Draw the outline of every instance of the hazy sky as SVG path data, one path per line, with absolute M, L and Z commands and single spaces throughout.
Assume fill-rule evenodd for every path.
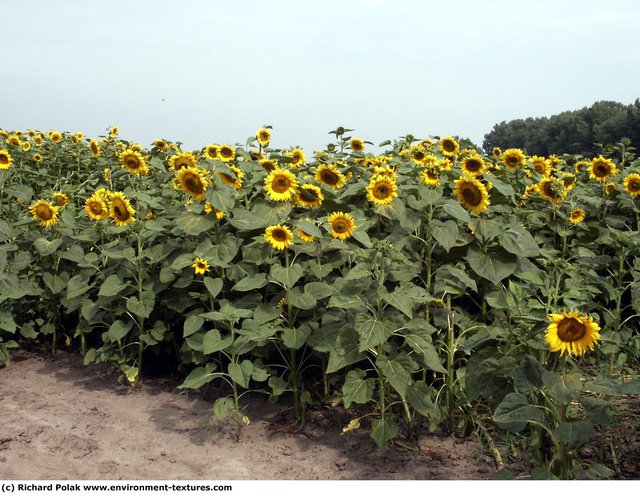
M 273 126 L 273 147 L 303 146 L 310 153 L 332 140 L 327 133 L 340 125 L 357 129 L 353 134 L 376 143 L 410 133 L 418 137 L 449 134 L 469 137 L 479 145 L 496 122 L 578 109 L 600 100 L 614 100 L 628 105 L 640 96 L 640 3 L 635 0 L 426 1 L 406 0 L 267 1 L 216 0 L 1 1 L 2 13 L 0 79 L 0 128 L 81 131 L 93 138 L 112 125 L 120 125 L 122 138 L 148 145 L 157 137 L 182 141 L 186 148 L 200 148 L 210 143 L 242 143 L 265 123 Z

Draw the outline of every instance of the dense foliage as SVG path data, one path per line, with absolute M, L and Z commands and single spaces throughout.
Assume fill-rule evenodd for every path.
M 271 149 L 269 128 L 262 128 L 242 146 L 212 144 L 198 151 L 184 151 L 179 145 L 157 139 L 149 149 L 119 139 L 117 127 L 100 140 L 88 140 L 80 133 L 0 132 L 0 363 L 10 364 L 9 351 L 23 341 L 75 344 L 87 362 L 109 362 L 133 385 L 143 378 L 146 364 L 158 356 L 183 376 L 182 388 L 215 390 L 214 414 L 223 419 L 233 414 L 239 436 L 244 422 L 243 395 L 252 390 L 291 404 L 297 423 L 304 423 L 305 411 L 313 405 L 342 406 L 352 418 L 343 431 L 367 427 L 380 449 L 401 438 L 412 439 L 422 429 L 475 430 L 501 466 L 503 462 L 492 433 L 521 433 L 521 445 L 535 454 L 539 466 L 533 477 L 610 477 L 611 458 L 603 448 L 597 458 L 582 464 L 578 451 L 597 435 L 604 436 L 612 421 L 612 397 L 638 393 L 640 286 L 640 161 L 624 143 L 591 160 L 526 155 L 521 149 L 493 150 L 487 155 L 449 136 L 418 140 L 411 136 L 380 144 L 385 152 L 367 153 L 368 142 L 350 136 L 347 128 L 334 130 L 335 143 L 309 157 L 300 148 Z
M 548 156 L 554 154 L 581 154 L 587 157 L 594 157 L 601 153 L 603 145 L 611 144 L 627 139 L 632 146 L 640 147 L 640 98 L 632 104 L 628 105 L 610 101 L 595 102 L 592 106 L 573 111 L 568 111 L 549 117 L 532 117 L 497 123 L 485 137 L 483 147 L 486 153 L 490 153 L 493 147 L 510 148 L 522 148 L 532 155 Z

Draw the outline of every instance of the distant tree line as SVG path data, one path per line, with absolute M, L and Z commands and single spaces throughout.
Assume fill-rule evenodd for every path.
M 483 149 L 488 155 L 495 146 L 502 149 L 513 148 L 521 148 L 531 155 L 548 156 L 552 154 L 582 154 L 586 156 L 594 156 L 602 152 L 601 146 L 615 143 L 627 137 L 636 148 L 640 148 L 640 97 L 633 104 L 627 105 L 611 101 L 599 101 L 588 107 L 573 111 L 567 111 L 548 117 L 518 119 L 496 124 L 490 132 L 484 136 Z

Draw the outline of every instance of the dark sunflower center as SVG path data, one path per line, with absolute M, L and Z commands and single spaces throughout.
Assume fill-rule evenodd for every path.
M 444 141 L 442 145 L 443 149 L 448 152 L 453 152 L 455 149 L 455 145 L 453 142 L 446 140 L 448 141 Z
M 1 164 L 5 165 L 9 163 L 9 161 L 8 156 L 4 155 L 5 154 L 0 154 L 0 164 Z
M 95 202 L 92 202 L 89 207 L 92 213 L 96 215 L 100 215 L 102 212 L 102 207 L 99 203 Z
M 506 163 L 511 166 L 516 166 L 519 162 L 519 161 L 518 157 L 514 156 L 509 156 L 507 157 L 506 158 Z
M 383 183 L 379 184 L 374 187 L 373 192 L 374 196 L 378 199 L 385 199 L 389 197 L 391 193 L 391 189 L 389 188 L 387 184 Z
M 479 190 L 475 186 L 471 185 L 466 185 L 468 186 L 463 187 L 461 193 L 466 202 L 467 202 L 473 206 L 478 206 L 482 200 L 482 196 Z
M 537 163 L 535 164 L 534 165 L 534 169 L 537 173 L 542 174 L 544 174 L 546 168 L 545 168 L 543 164 Z
M 308 189 L 302 189 L 300 192 L 300 197 L 305 201 L 310 202 L 314 202 L 318 200 L 318 196 L 314 190 Z
M 348 231 L 348 223 L 343 219 L 338 219 L 333 222 L 332 227 L 334 231 L 340 234 L 344 233 Z
M 119 202 L 115 203 L 113 207 L 114 213 L 117 219 L 123 221 L 128 219 L 130 215 L 128 210 L 125 205 L 118 201 Z
M 272 232 L 272 236 L 276 241 L 280 242 L 283 242 L 287 240 L 287 232 L 283 229 L 276 229 Z
M 278 193 L 284 193 L 290 189 L 291 183 L 289 179 L 285 176 L 277 176 L 273 182 L 272 187 L 273 190 Z
M 466 165 L 467 170 L 472 171 L 470 172 L 475 172 L 481 169 L 481 164 L 479 160 L 473 159 L 469 159 L 471 160 L 467 160 Z
M 596 177 L 604 177 L 608 176 L 610 171 L 609 167 L 605 164 L 599 164 L 595 166 L 593 170 Z
M 128 157 L 126 160 L 126 162 L 127 166 L 131 169 L 136 169 L 140 167 L 140 161 L 135 157 Z
M 50 220 L 53 216 L 53 210 L 49 207 L 46 205 L 39 205 L 36 209 L 35 213 L 38 218 L 42 220 L 46 221 Z
M 220 153 L 223 157 L 228 158 L 232 156 L 233 152 L 230 148 L 224 147 L 220 150 Z
M 415 160 L 420 161 L 424 160 L 425 159 L 425 155 L 423 152 L 419 151 L 415 152 L 414 151 L 413 157 Z
M 275 164 L 272 162 L 268 160 L 266 161 L 265 161 L 260 164 L 265 170 L 265 171 L 270 172 L 274 170 L 275 168 Z
M 339 178 L 337 174 L 329 170 L 324 170 L 321 174 L 322 181 L 326 184 L 332 186 L 338 184 L 339 180 Z
M 195 194 L 199 194 L 203 193 L 203 189 L 201 181 L 195 176 L 189 176 L 185 179 L 184 183 L 188 191 L 189 191 Z
M 558 332 L 558 338 L 564 342 L 574 342 L 583 338 L 586 333 L 586 328 L 584 324 L 578 320 L 573 318 L 565 318 L 557 324 Z
M 634 180 L 629 181 L 628 185 L 628 189 L 633 192 L 640 191 L 640 181 L 634 179 Z
M 260 133 L 259 140 L 263 142 L 267 142 L 269 139 L 270 138 L 268 134 L 263 132 L 264 133 Z
M 551 198 L 557 198 L 560 196 L 555 190 L 552 184 L 548 183 L 543 186 L 543 190 L 544 194 L 545 195 Z

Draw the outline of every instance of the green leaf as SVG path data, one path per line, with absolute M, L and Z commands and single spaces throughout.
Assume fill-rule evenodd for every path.
M 541 423 L 544 422 L 544 416 L 542 410 L 536 406 L 530 405 L 526 397 L 520 393 L 508 393 L 498 407 L 493 416 L 494 421 L 501 427 L 511 432 L 517 433 L 523 430 L 529 421 L 533 421 Z
M 581 402 L 586 411 L 588 420 L 595 424 L 603 426 L 610 425 L 613 419 L 612 404 L 608 401 L 588 396 L 581 397 Z
M 42 276 L 44 282 L 51 292 L 53 294 L 60 294 L 63 290 L 67 288 L 69 278 L 68 273 L 64 272 L 58 275 L 56 274 L 44 273 Z
M 299 279 L 304 275 L 304 271 L 300 265 L 296 263 L 289 267 L 284 267 L 277 265 L 272 266 L 271 273 L 271 278 L 282 285 L 286 288 L 292 288 Z
M 360 229 L 356 228 L 352 235 L 353 239 L 357 241 L 365 247 L 370 249 L 373 245 L 367 233 L 364 229 Z
M 214 402 L 213 409 L 215 415 L 218 419 L 223 420 L 225 419 L 229 412 L 234 411 L 234 402 L 232 397 L 228 396 L 224 397 L 220 397 Z
M 558 440 L 567 444 L 570 449 L 577 449 L 589 442 L 593 434 L 593 425 L 591 422 L 581 421 L 573 421 L 571 422 L 561 422 L 555 430 L 555 435 Z
M 397 434 L 398 430 L 397 424 L 390 420 L 385 418 L 386 419 L 377 419 L 372 422 L 371 436 L 374 440 L 379 449 L 384 449 L 386 446 L 389 440 L 393 439 Z
M 301 220 L 297 222 L 296 227 L 300 229 L 305 233 L 319 238 L 322 237 L 322 233 L 320 229 L 313 223 L 307 220 Z
M 204 334 L 202 342 L 202 349 L 203 353 L 207 355 L 220 351 L 224 350 L 230 347 L 233 343 L 233 336 L 227 336 L 223 339 L 218 329 L 213 329 Z
M 313 296 L 316 300 L 320 300 L 331 296 L 336 293 L 336 290 L 330 285 L 324 282 L 309 282 L 304 287 L 304 293 Z
M 608 479 L 614 476 L 615 472 L 605 466 L 599 464 L 593 463 L 589 463 L 588 468 L 585 473 L 589 479 L 595 480 L 599 480 Z
M 223 281 L 219 278 L 203 277 L 203 282 L 210 295 L 214 298 L 219 294 L 223 286 Z
M 500 244 L 504 249 L 513 254 L 525 257 L 537 257 L 540 251 L 538 244 L 530 233 L 522 226 L 513 222 L 507 231 L 504 231 L 499 237 Z
M 253 372 L 253 363 L 249 360 L 244 359 L 240 364 L 233 362 L 229 363 L 228 367 L 228 371 L 229 375 L 234 382 L 244 388 L 248 388 L 249 383 L 251 376 Z
M 355 329 L 360 337 L 359 351 L 362 352 L 370 348 L 372 348 L 385 342 L 394 330 L 387 326 L 381 321 L 367 313 L 361 313 L 356 316 L 354 325 Z
M 191 314 L 185 319 L 183 327 L 183 337 L 185 338 L 193 334 L 199 330 L 202 326 L 204 322 L 203 318 L 195 314 Z
M 408 387 L 412 384 L 411 373 L 412 371 L 411 360 L 408 356 L 399 354 L 395 358 L 390 360 L 385 356 L 379 356 L 376 361 L 376 365 L 381 371 L 386 381 L 404 398 Z
M 268 385 L 272 390 L 272 396 L 276 397 L 280 395 L 285 392 L 287 388 L 287 384 L 281 377 L 277 376 L 271 376 L 268 381 Z
M 542 379 L 550 394 L 553 398 L 561 402 L 569 402 L 575 400 L 582 388 L 581 377 L 577 374 L 557 374 L 546 370 L 542 372 Z
M 155 293 L 151 290 L 145 290 L 142 294 L 142 300 L 140 300 L 135 296 L 130 297 L 127 301 L 126 305 L 128 310 L 137 316 L 145 319 L 149 317 L 155 305 Z
M 67 285 L 67 299 L 71 300 L 78 297 L 83 296 L 87 293 L 90 287 L 87 283 L 87 277 L 83 275 L 79 274 L 72 277 L 69 281 Z
M 443 210 L 450 215 L 455 218 L 467 224 L 471 222 L 471 218 L 468 212 L 455 200 L 448 200 L 443 206 Z
M 255 310 L 253 316 L 253 320 L 258 324 L 263 324 L 274 320 L 281 316 L 282 310 L 272 305 L 266 304 L 260 304 Z
M 213 208 L 220 210 L 227 214 L 233 209 L 235 202 L 234 192 L 227 188 L 209 188 L 205 193 L 205 197 L 211 204 Z
M 509 276 L 515 271 L 517 264 L 517 258 L 514 254 L 509 253 L 502 249 L 497 249 L 495 252 L 483 253 L 479 247 L 474 246 L 468 250 L 467 259 L 471 268 L 475 273 L 497 285 L 503 279 Z
M 372 399 L 375 385 L 375 379 L 373 378 L 365 379 L 366 373 L 360 369 L 355 369 L 348 372 L 342 387 L 343 400 L 345 408 L 349 408 L 352 403 L 365 404 Z
M 345 327 L 337 336 L 334 346 L 329 352 L 329 356 L 326 373 L 329 374 L 337 371 L 362 359 L 364 355 L 358 350 L 359 340 L 359 335 L 353 330 Z
M 418 382 L 413 384 L 407 388 L 406 396 L 409 404 L 412 408 L 425 417 L 433 416 L 435 410 L 435 406 L 431 399 L 431 390 L 430 386 L 423 382 Z
M 390 293 L 385 293 L 381 295 L 382 299 L 386 302 L 391 305 L 395 308 L 399 310 L 410 319 L 414 318 L 413 317 L 413 298 L 406 292 L 400 289 Z
M 328 308 L 356 309 L 361 309 L 364 305 L 364 303 L 360 296 L 341 293 L 338 293 L 333 295 L 330 299 L 328 304 Z
M 0 311 L 0 329 L 12 334 L 16 332 L 17 326 L 14 320 L 13 315 L 9 312 L 4 311 Z M 2 342 L 0 337 L 0 343 Z
M 232 291 L 238 291 L 243 292 L 252 291 L 263 287 L 267 285 L 268 281 L 264 273 L 257 273 L 243 279 L 237 283 L 233 286 Z
M 447 372 L 443 365 L 438 353 L 433 344 L 431 335 L 425 330 L 415 330 L 415 331 L 405 336 L 405 342 L 416 352 L 422 357 L 427 367 L 432 370 L 437 372 L 446 374 Z
M 35 239 L 33 245 L 38 251 L 41 256 L 46 256 L 50 255 L 56 251 L 60 246 L 63 242 L 62 238 L 55 239 L 50 241 L 42 237 Z
M 178 386 L 179 389 L 198 389 L 208 383 L 215 378 L 218 374 L 213 373 L 209 372 L 203 367 L 197 367 L 196 369 L 192 370 L 188 376 L 185 379 L 182 385 Z
M 124 282 L 122 282 L 118 276 L 114 274 L 107 277 L 101 286 L 98 294 L 99 296 L 110 297 L 120 294 L 123 290 L 127 288 L 128 284 Z
M 198 236 L 207 231 L 212 229 L 217 225 L 217 221 L 211 219 L 204 215 L 191 213 L 192 212 L 185 212 L 175 220 L 176 227 L 182 230 L 186 234 L 190 236 Z
M 435 240 L 448 252 L 456 243 L 459 237 L 459 232 L 457 223 L 452 220 L 448 220 L 444 223 L 436 220 L 432 221 L 432 234 Z
M 134 323 L 130 321 L 126 323 L 120 320 L 116 320 L 110 327 L 107 333 L 111 342 L 121 341 L 128 333 L 131 329 Z
M 310 294 L 303 293 L 297 288 L 292 289 L 294 290 L 289 291 L 287 296 L 287 300 L 293 307 L 305 310 L 311 309 L 315 307 L 317 303 L 315 298 Z
M 282 334 L 283 342 L 287 348 L 296 350 L 300 348 L 304 344 L 311 333 L 311 329 L 308 325 L 304 325 L 299 327 L 289 328 L 284 329 Z

